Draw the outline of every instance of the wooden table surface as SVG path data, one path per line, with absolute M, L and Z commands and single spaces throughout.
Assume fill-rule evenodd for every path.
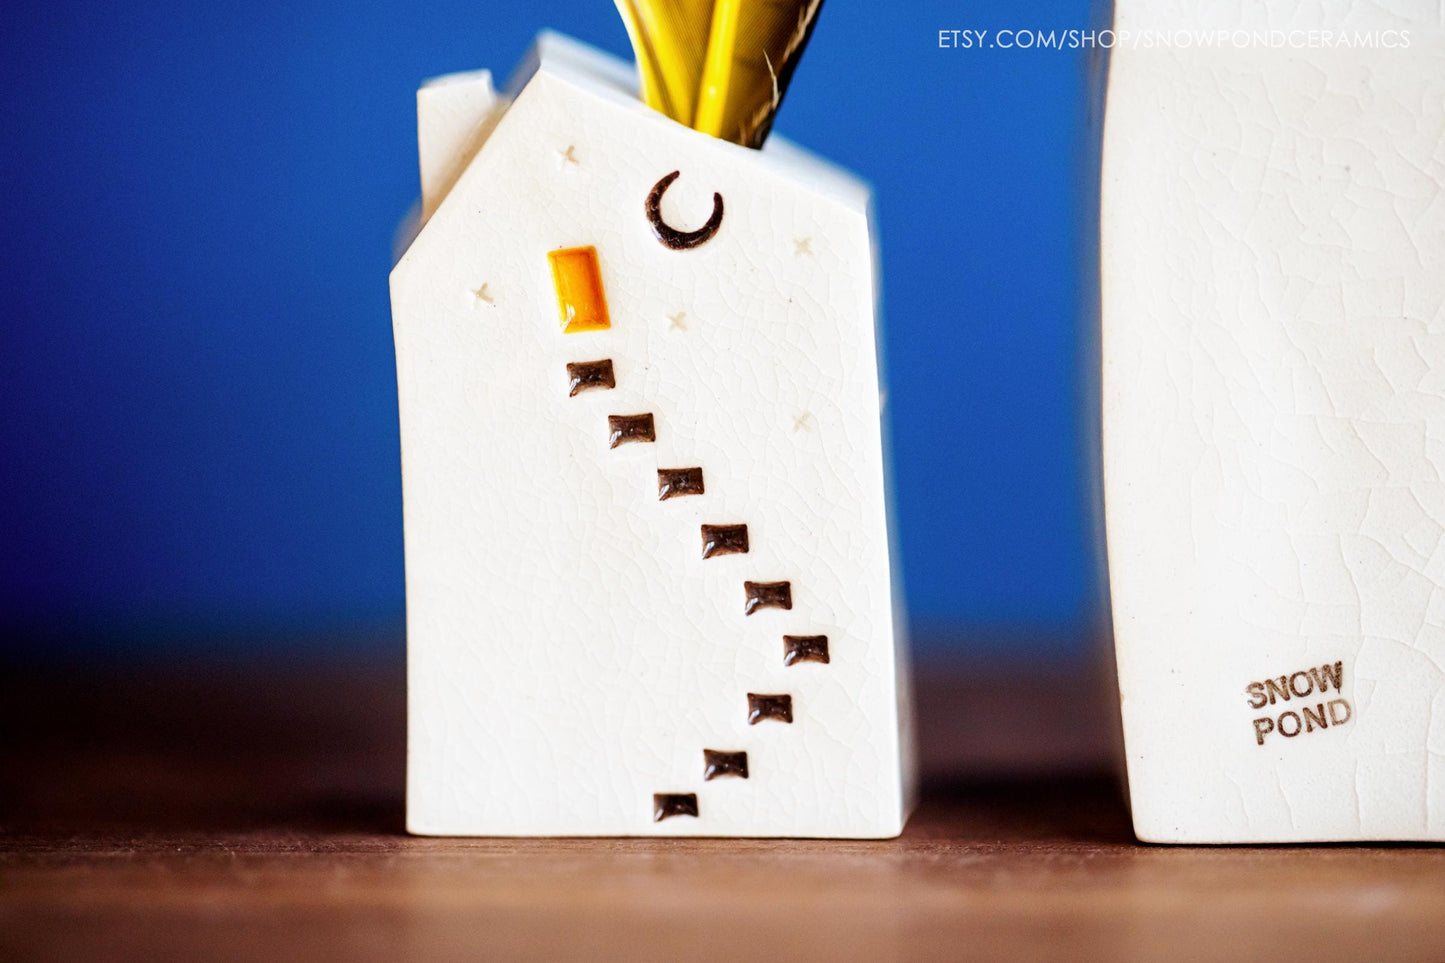
M 319 661 L 284 663 L 215 659 L 187 664 L 12 667 L 0 687 L 0 960 L 205 959 L 768 960 L 1221 959 L 1445 961 L 1445 850 L 1429 847 L 1163 848 L 1133 843 L 1122 797 L 1103 767 L 1108 752 L 1107 721 L 1073 667 L 925 666 L 919 677 L 927 792 L 901 840 L 877 842 L 705 840 L 464 840 L 412 838 L 402 833 L 403 688 L 396 659 L 373 657 L 345 668 Z

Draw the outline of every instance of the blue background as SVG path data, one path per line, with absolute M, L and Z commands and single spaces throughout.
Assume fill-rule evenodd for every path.
M 293 636 L 399 624 L 404 607 L 398 440 L 387 282 L 392 232 L 417 192 L 413 91 L 425 76 L 486 65 L 505 77 L 539 28 L 551 26 L 630 57 L 622 24 L 608 0 L 564 3 L 324 0 L 124 3 L 57 0 L 7 5 L 0 55 L 0 188 L 5 223 L 0 260 L 0 484 L 0 625 L 9 637 L 131 645 L 155 638 Z M 1097 611 L 1080 436 L 1080 332 L 1090 294 L 1077 212 L 1090 201 L 1076 168 L 1087 98 L 1080 52 L 938 49 L 940 28 L 1075 28 L 1088 24 L 1088 2 L 863 3 L 829 0 L 780 116 L 777 130 L 873 181 L 882 235 L 899 517 L 909 600 L 923 648 L 992 642 L 1065 651 L 1085 637 Z

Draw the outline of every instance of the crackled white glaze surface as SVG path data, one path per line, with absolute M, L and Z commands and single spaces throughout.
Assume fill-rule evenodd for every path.
M 867 189 L 776 138 L 761 154 L 685 129 L 636 102 L 621 68 L 575 43 L 550 36 L 489 135 L 392 273 L 405 495 L 410 717 L 407 826 L 425 834 L 891 836 L 900 831 L 909 803 L 908 711 L 887 524 Z M 547 256 L 554 248 L 595 245 L 613 327 L 605 331 L 563 334 Z M 724 221 L 715 238 L 690 251 L 667 250 L 653 235 L 643 205 L 654 182 L 674 169 L 682 173 L 662 201 L 668 222 L 690 229 L 707 219 L 715 190 L 725 197 Z M 702 559 L 700 525 L 747 523 L 749 553 Z M 608 448 L 608 414 L 654 414 L 657 442 Z M 791 581 L 793 608 L 744 615 L 744 581 Z M 612 359 L 617 388 L 569 395 L 566 363 Z M 706 494 L 658 501 L 657 468 L 702 467 Z M 796 721 L 747 724 L 748 693 L 790 693 Z M 784 666 L 782 635 L 828 635 L 831 661 Z M 750 777 L 703 780 L 703 749 L 747 751 Z M 700 815 L 653 821 L 654 793 L 696 793 Z
M 1118 27 L 1409 28 L 1408 49 L 1114 50 L 1108 92 L 1101 229 L 1105 494 L 1113 610 L 1130 788 L 1137 832 L 1145 840 L 1187 842 L 1445 839 L 1445 316 L 1445 45 L 1438 4 L 1191 5 L 1120 0 Z M 1343 685 L 1320 694 L 1319 669 L 1339 663 Z M 1291 698 L 1248 688 L 1283 676 Z
M 417 91 L 418 147 L 421 188 L 422 215 L 425 219 L 431 216 L 490 131 L 489 120 L 500 105 L 489 70 L 480 70 L 436 78 L 426 83 Z

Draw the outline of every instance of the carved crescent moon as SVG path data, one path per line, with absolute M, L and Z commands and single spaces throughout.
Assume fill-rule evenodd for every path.
M 668 188 L 681 174 L 675 170 L 659 180 L 650 191 L 645 204 L 646 215 L 659 241 L 672 250 L 686 250 L 702 245 L 712 238 L 720 228 L 724 213 L 724 203 L 720 194 L 715 192 L 713 196 L 713 212 L 702 228 L 689 232 L 681 231 L 669 225 L 663 220 L 660 208 L 663 195 Z

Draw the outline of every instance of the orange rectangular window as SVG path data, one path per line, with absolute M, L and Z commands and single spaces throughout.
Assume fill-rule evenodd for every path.
M 587 246 L 550 251 L 548 255 L 559 305 L 560 319 L 564 333 L 572 333 L 610 329 L 610 321 L 601 279 L 596 247 Z

